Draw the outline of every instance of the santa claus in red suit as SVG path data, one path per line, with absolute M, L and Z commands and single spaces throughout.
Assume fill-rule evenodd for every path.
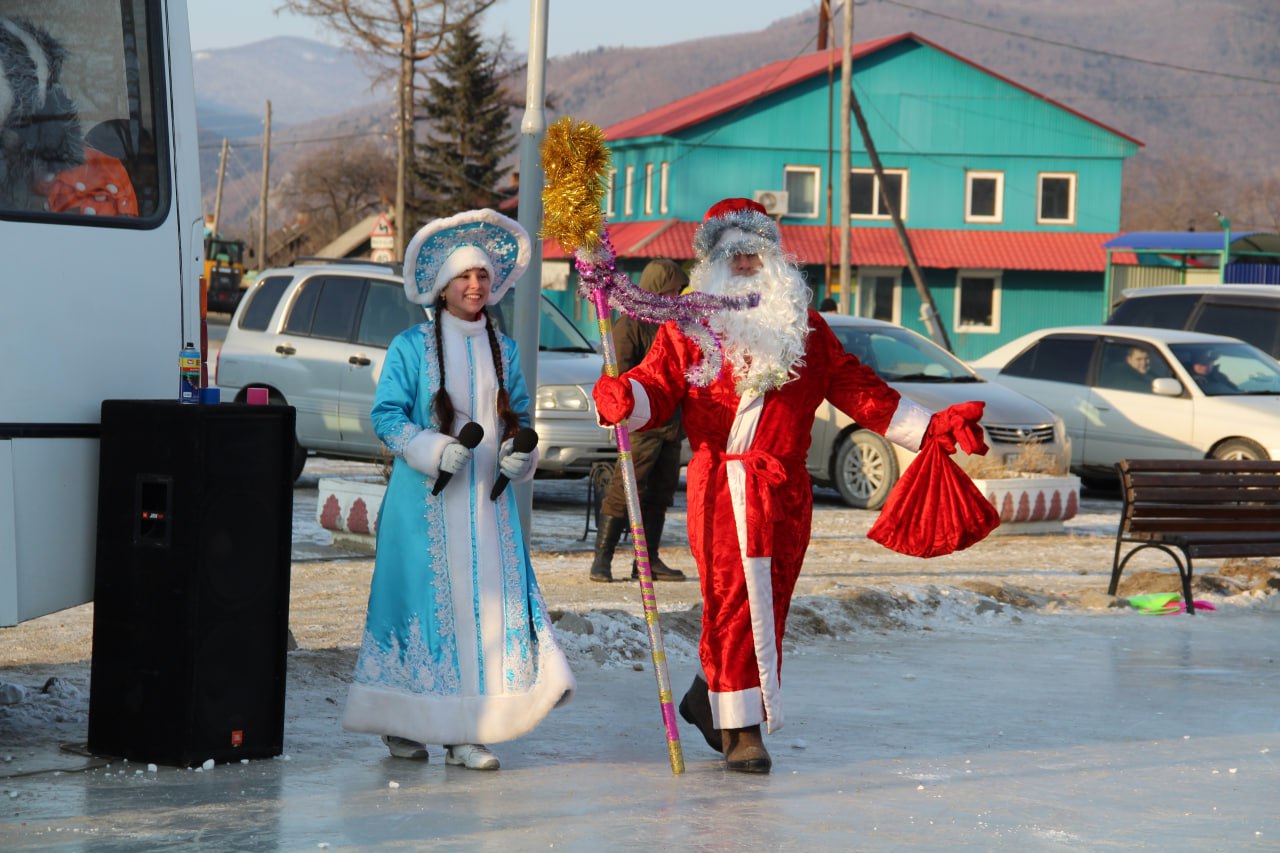
M 797 267 L 782 253 L 779 228 L 760 205 L 748 199 L 727 199 L 711 207 L 693 239 L 698 263 L 690 275 L 693 289 L 720 295 L 760 294 L 758 307 L 715 315 L 709 325 L 723 347 L 723 366 L 715 378 L 703 378 L 703 351 L 672 322 L 663 326 L 644 361 L 618 379 L 603 376 L 594 389 L 601 420 L 641 430 L 664 424 L 679 405 L 694 456 L 687 469 L 688 537 L 698 568 L 704 605 L 700 650 L 702 671 L 679 706 L 683 717 L 700 728 L 709 745 L 723 752 L 730 770 L 768 773 L 772 763 L 761 736 L 761 723 L 770 734 L 783 726 L 784 712 L 780 682 L 781 652 L 787 612 L 811 534 L 812 494 L 805 463 L 815 411 L 825 399 L 864 426 L 909 449 L 918 450 L 934 413 L 903 397 L 843 348 L 819 313 L 810 309 L 811 295 Z

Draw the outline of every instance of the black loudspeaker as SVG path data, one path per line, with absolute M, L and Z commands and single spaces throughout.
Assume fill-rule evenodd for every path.
M 287 406 L 185 405 L 176 402 L 107 400 L 102 403 L 94 621 L 87 748 L 94 753 L 175 766 L 276 756 L 283 750 L 292 504 L 292 463 L 295 411 Z

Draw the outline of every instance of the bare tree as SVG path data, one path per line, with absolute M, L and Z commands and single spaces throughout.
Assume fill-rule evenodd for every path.
M 414 111 L 418 66 L 439 53 L 447 35 L 456 27 L 471 20 L 497 0 L 286 0 L 279 8 L 321 20 L 341 34 L 347 45 L 358 52 L 394 59 L 397 83 L 396 126 L 397 149 L 395 200 L 396 257 L 403 258 L 406 224 L 406 186 L 414 155 Z
M 344 143 L 328 146 L 311 153 L 298 163 L 293 172 L 293 180 L 282 192 L 283 199 L 311 224 L 309 242 L 312 248 L 325 245 L 341 234 L 360 215 L 382 208 L 394 193 L 395 169 L 391 160 L 375 143 L 365 141 L 352 144 Z

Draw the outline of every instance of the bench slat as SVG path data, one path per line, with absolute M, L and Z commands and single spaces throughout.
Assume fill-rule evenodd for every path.
M 1187 487 L 1167 488 L 1159 486 L 1147 487 L 1136 493 L 1133 486 L 1127 486 L 1125 490 L 1126 499 L 1133 503 L 1167 502 L 1172 503 L 1218 503 L 1233 501 L 1280 504 L 1280 488 L 1254 489 L 1227 487 L 1215 488 L 1191 488 Z
M 1280 472 L 1264 474 L 1254 473 L 1236 473 L 1224 472 L 1207 474 L 1183 473 L 1172 474 L 1148 473 L 1135 473 L 1129 476 L 1128 481 L 1131 486 L 1149 487 L 1154 486 L 1199 488 L 1212 487 L 1222 487 L 1235 488 L 1247 486 L 1270 487 L 1280 487 Z
M 1122 472 L 1175 471 L 1247 471 L 1252 470 L 1271 473 L 1280 472 L 1280 462 L 1271 460 L 1261 460 L 1165 459 L 1130 459 L 1119 462 L 1117 468 Z
M 1143 503 L 1132 504 L 1128 511 L 1128 517 L 1134 519 L 1179 518 L 1230 519 L 1270 519 L 1275 525 L 1280 526 L 1280 505 L 1203 504 L 1173 504 L 1165 502 L 1153 504 Z
M 1132 521 L 1128 526 L 1128 530 L 1135 533 L 1205 533 L 1209 534 L 1234 533 L 1269 534 L 1276 530 L 1275 522 L 1264 521 L 1219 519 L 1211 521 L 1199 519 L 1145 519 Z M 1280 536 L 1275 541 L 1280 542 Z

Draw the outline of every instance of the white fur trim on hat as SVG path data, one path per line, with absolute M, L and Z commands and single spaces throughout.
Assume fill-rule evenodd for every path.
M 489 273 L 490 281 L 494 279 L 493 264 L 486 252 L 477 246 L 469 245 L 457 246 L 440 266 L 435 279 L 433 292 L 439 294 L 452 279 L 473 268 L 483 268 Z
M 450 217 L 435 220 L 422 227 L 409 243 L 405 256 L 404 288 L 408 299 L 417 304 L 432 306 L 446 283 L 457 274 L 482 265 L 490 272 L 493 285 L 487 303 L 496 304 L 528 267 L 532 254 L 532 245 L 528 234 L 518 222 L 488 208 L 460 213 Z M 487 263 L 475 262 L 482 257 Z
M 753 210 L 743 209 L 705 221 L 695 232 L 694 241 L 695 254 L 699 261 L 718 260 L 736 254 L 781 254 L 781 235 L 777 223 L 770 217 Z

